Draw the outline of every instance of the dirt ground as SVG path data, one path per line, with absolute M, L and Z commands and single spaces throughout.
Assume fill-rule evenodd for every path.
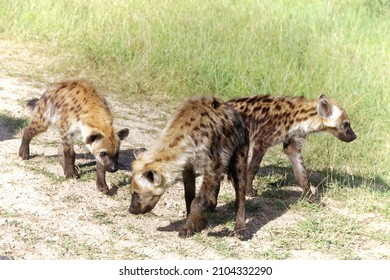
M 94 159 L 88 154 L 81 143 L 76 147 L 77 157 L 76 162 L 86 179 L 65 180 L 57 156 L 59 136 L 55 128 L 33 139 L 30 147 L 32 158 L 27 161 L 22 161 L 17 154 L 21 139 L 21 130 L 12 131 L 2 125 L 0 135 L 0 167 L 1 171 L 0 226 L 2 233 L 0 241 L 0 255 L 18 259 L 112 259 L 135 258 L 139 259 L 194 258 L 208 259 L 223 258 L 206 244 L 192 239 L 183 240 L 177 237 L 178 231 L 185 217 L 185 208 L 182 187 L 179 183 L 168 191 L 150 214 L 143 216 L 136 216 L 129 214 L 128 209 L 131 199 L 129 189 L 130 164 L 133 159 L 132 151 L 136 147 L 147 147 L 158 134 L 159 127 L 165 123 L 167 113 L 161 113 L 151 108 L 147 114 L 149 119 L 136 118 L 138 114 L 145 114 L 145 107 L 140 108 L 137 104 L 137 108 L 127 107 L 121 108 L 121 115 L 126 116 L 126 120 L 117 118 L 116 123 L 118 127 L 129 127 L 131 132 L 128 138 L 122 143 L 120 157 L 120 170 L 114 174 L 107 174 L 107 181 L 119 188 L 114 196 L 108 196 L 101 193 L 95 187 Z M 38 87 L 20 79 L 0 75 L 0 112 L 5 112 L 16 120 L 31 116 L 31 111 L 24 105 L 28 99 L 41 96 L 45 86 Z M 113 109 L 121 105 L 110 98 Z M 241 246 L 238 240 L 231 238 L 230 243 Z M 201 255 L 198 249 L 193 247 L 201 247 Z M 232 211 L 229 218 L 233 221 Z M 228 186 L 226 191 L 232 191 Z
M 299 221 L 300 217 L 295 213 L 266 207 L 248 217 L 248 227 L 253 231 L 253 237 L 247 241 L 241 241 L 231 235 L 234 224 L 234 210 L 231 203 L 221 203 L 217 208 L 211 223 L 203 232 L 189 239 L 179 239 L 177 233 L 185 218 L 185 208 L 182 185 L 178 183 L 167 192 L 150 214 L 137 216 L 129 214 L 128 209 L 131 199 L 129 189 L 130 163 L 133 159 L 132 150 L 137 147 L 148 147 L 156 137 L 168 118 L 169 113 L 141 102 L 134 104 L 124 104 L 107 93 L 107 98 L 114 109 L 117 127 L 129 127 L 130 136 L 122 142 L 120 158 L 120 169 L 116 174 L 107 174 L 107 181 L 118 188 L 116 194 L 112 196 L 105 195 L 96 190 L 95 181 L 94 160 L 86 151 L 82 144 L 76 146 L 77 158 L 76 162 L 82 175 L 81 179 L 65 180 L 57 156 L 59 140 L 58 133 L 53 129 L 34 139 L 31 144 L 31 153 L 33 157 L 27 161 L 22 161 L 17 154 L 21 139 L 21 121 L 32 116 L 25 104 L 29 99 L 41 96 L 48 84 L 34 81 L 27 76 L 19 77 L 9 74 L 10 69 L 26 67 L 40 60 L 38 56 L 22 46 L 17 46 L 19 51 L 11 50 L 9 41 L 0 40 L 0 49 L 5 50 L 0 56 L 0 112 L 3 119 L 0 124 L 0 256 L 7 258 L 35 260 L 72 259 L 230 259 L 260 258 L 273 244 L 269 241 L 270 227 L 282 229 Z M 290 252 L 290 259 L 331 259 L 335 257 L 314 251 L 299 250 Z M 223 183 L 220 197 L 232 197 L 232 187 Z M 299 188 L 291 187 L 291 202 L 296 201 L 300 194 Z M 11 117 L 12 125 L 3 125 L 6 121 L 4 115 Z M 376 258 L 379 252 L 375 252 L 367 258 Z M 256 198 L 258 203 L 263 203 L 262 198 Z

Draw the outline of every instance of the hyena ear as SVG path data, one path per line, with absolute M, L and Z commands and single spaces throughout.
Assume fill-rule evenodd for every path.
M 138 159 L 142 153 L 143 154 L 147 149 L 145 148 L 138 148 L 133 151 L 133 156 L 134 154 L 135 159 Z
M 120 140 L 124 140 L 129 134 L 129 129 L 125 128 L 123 129 L 122 129 L 116 132 L 116 134 Z
M 323 93 L 319 96 L 319 99 L 327 99 L 326 95 Z
M 91 144 L 97 140 L 101 139 L 105 136 L 101 133 L 97 132 L 93 132 L 93 133 L 89 135 L 86 139 L 86 144 Z
M 145 172 L 142 175 L 148 182 L 154 186 L 160 186 L 162 181 L 161 175 L 156 171 L 154 170 L 149 170 Z
M 328 100 L 324 94 L 321 94 L 319 101 L 317 105 L 317 111 L 319 115 L 323 118 L 330 118 L 330 117 L 332 114 L 332 106 L 328 101 Z

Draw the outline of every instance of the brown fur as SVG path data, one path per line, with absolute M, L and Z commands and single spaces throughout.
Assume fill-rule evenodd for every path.
M 349 142 L 354 140 L 356 136 L 351 127 L 347 114 L 335 101 L 329 100 L 322 94 L 319 99 L 310 100 L 303 97 L 278 97 L 266 95 L 260 96 L 246 97 L 231 100 L 227 103 L 240 113 L 250 134 L 250 140 L 253 145 L 251 161 L 247 169 L 247 183 L 246 192 L 250 195 L 256 195 L 252 185 L 253 179 L 258 171 L 260 163 L 268 148 L 279 143 L 283 143 L 284 152 L 288 157 L 292 164 L 294 173 L 303 191 L 303 196 L 310 195 L 310 185 L 301 154 L 301 149 L 304 143 L 305 138 L 309 133 L 325 131 L 332 134 L 342 141 Z M 314 195 L 316 190 L 312 190 Z
M 208 224 L 204 214 L 209 209 L 213 209 L 216 205 L 216 198 L 218 194 L 221 180 L 226 172 L 231 177 L 236 195 L 236 232 L 242 236 L 245 232 L 245 175 L 249 139 L 246 130 L 238 113 L 230 107 L 213 97 L 196 97 L 188 100 L 181 105 L 171 119 L 154 146 L 149 151 L 143 151 L 132 164 L 132 178 L 131 187 L 132 199 L 129 211 L 134 214 L 143 214 L 151 211 L 165 191 L 182 177 L 184 183 L 187 214 L 186 222 L 179 232 L 179 237 L 189 237 L 196 231 L 200 231 Z M 204 177 L 202 184 L 197 195 L 195 197 L 195 171 Z
M 56 84 L 48 89 L 37 102 L 29 102 L 30 107 L 35 105 L 35 114 L 30 124 L 24 131 L 21 145 L 19 149 L 19 156 L 26 161 L 30 155 L 29 145 L 32 138 L 48 129 L 50 125 L 56 125 L 59 131 L 62 142 L 62 148 L 60 151 L 60 158 L 66 178 L 75 178 L 79 176 L 75 166 L 74 138 L 77 134 L 81 134 L 83 140 L 89 150 L 96 158 L 97 179 L 96 183 L 99 190 L 105 193 L 109 192 L 105 179 L 105 172 L 116 172 L 118 168 L 118 157 L 120 146 L 120 141 L 126 138 L 129 132 L 128 128 L 116 132 L 113 127 L 113 118 L 108 105 L 104 97 L 87 81 L 69 81 Z

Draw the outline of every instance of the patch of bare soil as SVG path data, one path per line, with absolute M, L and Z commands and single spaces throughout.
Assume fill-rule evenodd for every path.
M 81 178 L 77 180 L 65 180 L 57 156 L 59 141 L 58 133 L 53 129 L 33 139 L 31 146 L 32 159 L 23 162 L 17 154 L 21 139 L 21 128 L 4 126 L 4 119 L 0 120 L 0 230 L 0 256 L 15 259 L 163 259 L 248 259 L 265 258 L 265 251 L 272 249 L 272 228 L 285 228 L 299 221 L 300 217 L 296 214 L 287 212 L 282 208 L 270 207 L 264 198 L 251 199 L 252 204 L 262 205 L 248 214 L 248 227 L 253 236 L 249 241 L 240 241 L 231 235 L 234 224 L 233 188 L 225 182 L 222 186 L 221 200 L 215 212 L 210 214 L 209 225 L 204 231 L 191 238 L 183 239 L 178 238 L 178 231 L 185 218 L 185 208 L 182 184 L 178 183 L 167 192 L 150 214 L 137 216 L 129 214 L 128 209 L 131 199 L 129 189 L 130 164 L 133 159 L 132 150 L 137 147 L 148 147 L 164 125 L 169 113 L 142 102 L 135 104 L 124 104 L 108 94 L 107 98 L 111 104 L 116 117 L 116 126 L 127 127 L 131 130 L 129 137 L 122 144 L 120 158 L 120 170 L 116 173 L 107 175 L 107 180 L 111 186 L 115 185 L 118 189 L 114 196 L 105 195 L 96 190 L 95 179 L 94 161 L 81 144 L 75 147 L 78 154 L 76 162 L 80 170 Z M 24 68 L 28 71 L 30 65 L 41 62 L 42 58 L 20 45 L 16 46 L 17 52 L 11 50 L 11 42 L 0 40 L 0 49 L 6 50 L 0 54 L 0 113 L 16 121 L 31 117 L 31 112 L 24 106 L 29 99 L 40 96 L 49 84 L 32 81 L 27 77 L 21 78 L 12 76 L 4 69 Z M 297 250 L 286 258 L 300 258 L 331 259 L 335 257 L 312 251 Z M 291 203 L 298 199 L 301 191 L 291 189 Z M 43 65 L 48 65 L 57 59 L 53 58 Z

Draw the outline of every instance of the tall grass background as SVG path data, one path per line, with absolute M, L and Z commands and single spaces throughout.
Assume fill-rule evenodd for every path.
M 157 103 L 163 98 L 174 104 L 187 96 L 206 94 L 213 94 L 225 100 L 232 97 L 267 93 L 275 95 L 303 95 L 312 99 L 323 93 L 339 101 L 349 114 L 352 125 L 358 136 L 357 140 L 349 144 L 343 143 L 328 135 L 310 136 L 304 150 L 307 167 L 314 170 L 330 171 L 331 175 L 352 175 L 360 176 L 367 186 L 389 186 L 390 174 L 390 2 L 383 0 L 315 0 L 311 1 L 295 0 L 230 1 L 226 0 L 210 1 L 186 0 L 181 1 L 75 0 L 62 1 L 46 0 L 1 0 L 0 11 L 0 38 L 11 40 L 36 42 L 60 53 L 72 52 L 72 56 L 56 69 L 66 78 L 82 74 L 100 83 L 125 98 L 146 98 Z

